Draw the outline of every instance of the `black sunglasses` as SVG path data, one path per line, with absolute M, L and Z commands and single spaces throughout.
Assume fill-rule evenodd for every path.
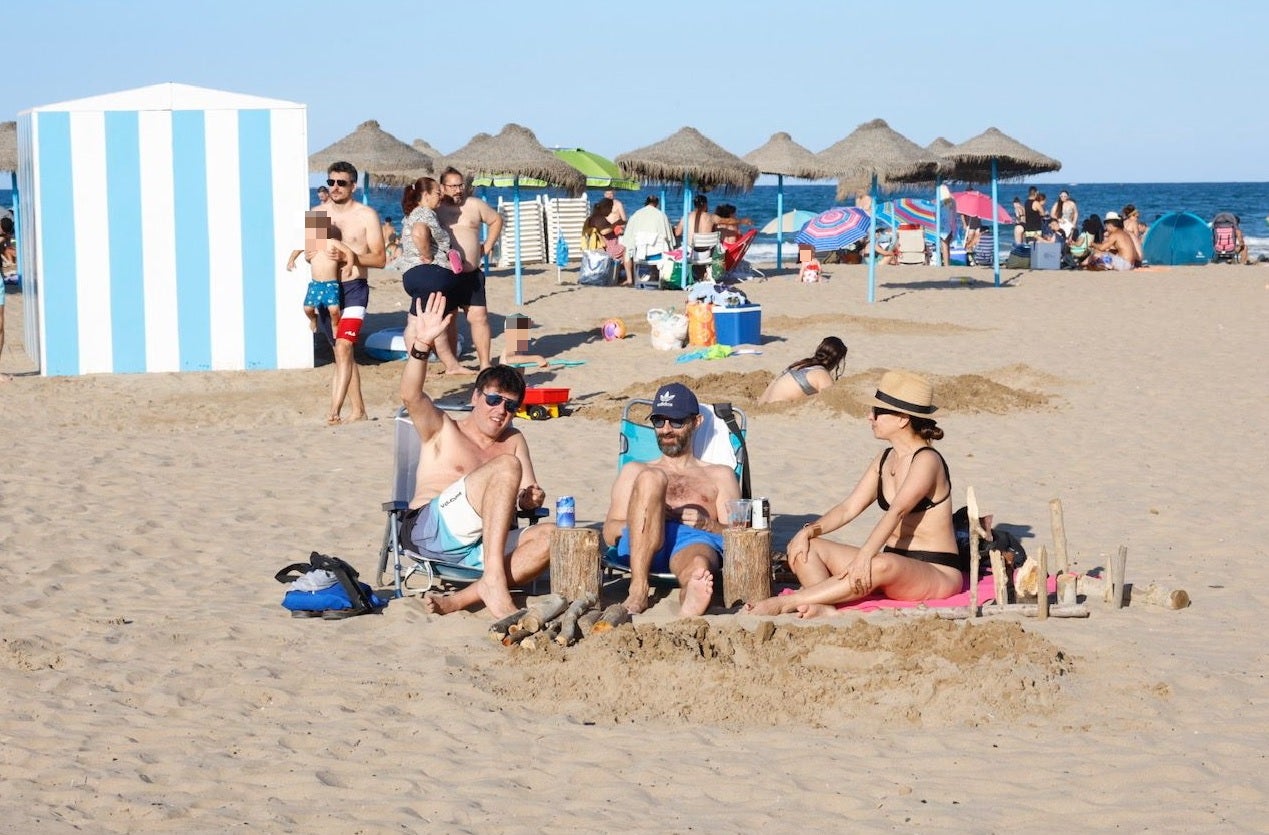
M 682 429 L 687 423 L 689 418 L 683 418 L 673 419 L 658 415 L 653 415 L 650 419 L 652 426 L 657 429 L 661 428 L 668 422 L 672 429 Z
M 506 412 L 513 413 L 519 409 L 520 401 L 509 398 L 501 394 L 495 393 L 483 393 L 484 399 L 486 403 L 489 407 L 494 408 L 501 404 L 505 404 Z
M 352 182 L 351 180 L 337 179 L 327 179 L 326 182 L 327 186 L 332 187 L 348 187 Z
M 898 416 L 904 414 L 899 412 L 878 407 L 872 407 L 871 411 L 874 419 L 884 415 L 893 415 Z

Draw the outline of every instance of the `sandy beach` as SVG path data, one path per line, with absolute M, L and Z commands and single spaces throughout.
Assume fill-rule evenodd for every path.
M 542 422 L 520 421 L 548 496 L 575 495 L 579 525 L 601 522 L 615 471 L 618 415 L 628 397 L 649 397 L 660 380 L 685 379 L 706 400 L 730 400 L 748 411 L 754 493 L 770 497 L 776 550 L 808 519 L 843 497 L 878 448 L 862 415 L 883 368 L 908 368 L 932 377 L 958 506 L 967 488 L 1034 553 L 1051 540 L 1049 500 L 1061 498 L 1073 562 L 1086 571 L 1126 546 L 1129 583 L 1187 589 L 1194 605 L 1176 612 L 1137 602 L 1120 611 L 1093 601 L 1088 620 L 995 619 L 974 625 L 885 613 L 812 624 L 781 616 L 768 643 L 754 638 L 760 618 L 722 614 L 679 622 L 671 595 L 629 627 L 554 654 L 519 652 L 489 642 L 485 612 L 429 616 L 414 597 L 393 601 L 381 615 L 338 621 L 289 619 L 274 572 L 316 550 L 346 558 L 370 577 L 382 534 L 400 365 L 359 358 L 370 421 L 331 427 L 323 424 L 331 369 L 41 378 L 22 349 L 22 295 L 9 292 L 0 409 L 9 436 L 0 503 L 0 550 L 7 592 L 0 606 L 0 662 L 8 698 L 0 720 L 0 830 L 49 832 L 292 831 L 650 832 L 909 829 L 946 832 L 1260 829 L 1269 799 L 1265 615 L 1269 600 L 1269 514 L 1264 513 L 1269 268 L 1222 266 L 1131 273 L 1007 272 L 999 289 L 986 269 L 879 267 L 876 304 L 866 304 L 866 268 L 830 265 L 828 282 L 806 286 L 787 276 L 741 285 L 762 308 L 762 354 L 683 363 L 650 345 L 647 310 L 682 305 L 681 293 L 576 286 L 576 273 L 530 268 L 518 308 L 507 271 L 489 278 L 497 351 L 505 313 L 533 317 L 533 352 L 585 363 L 528 375 L 530 384 L 569 387 L 571 414 Z M 812 403 L 756 406 L 771 376 L 831 334 L 850 346 L 843 380 Z M 403 323 L 407 299 L 394 272 L 376 272 L 366 333 Z M 612 315 L 624 319 L 631 336 L 605 343 L 598 326 Z M 468 383 L 431 378 L 428 392 L 465 398 Z M 833 537 L 858 544 L 876 517 L 870 513 Z

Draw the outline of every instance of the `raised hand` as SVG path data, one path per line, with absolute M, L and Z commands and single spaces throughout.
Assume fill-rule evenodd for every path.
M 443 338 L 453 315 L 445 313 L 445 297 L 440 292 L 432 292 L 425 302 L 421 299 L 415 299 L 413 310 L 407 321 L 406 336 L 408 345 L 412 345 L 419 340 L 434 345 L 439 338 Z

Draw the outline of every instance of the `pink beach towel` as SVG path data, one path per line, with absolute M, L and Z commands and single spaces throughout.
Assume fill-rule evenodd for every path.
M 967 607 L 970 602 L 968 575 L 960 592 L 947 598 L 922 601 L 907 601 L 890 599 L 876 593 L 860 600 L 838 605 L 838 610 L 850 610 L 862 612 L 868 612 L 886 609 L 913 608 L 921 606 L 928 608 L 940 608 Z M 978 599 L 980 605 L 995 597 L 994 582 L 992 575 L 988 574 L 979 580 Z M 1050 575 L 1048 579 L 1048 592 L 1056 592 L 1056 575 Z M 791 594 L 793 589 L 785 589 L 781 594 Z

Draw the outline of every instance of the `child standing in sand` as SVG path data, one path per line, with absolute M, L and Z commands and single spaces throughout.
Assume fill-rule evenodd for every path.
M 354 256 L 347 246 L 330 235 L 331 221 L 324 211 L 312 210 L 305 213 L 305 248 L 292 252 L 286 265 L 288 271 L 293 270 L 299 254 L 303 253 L 310 266 L 311 277 L 304 302 L 304 311 L 310 322 L 310 329 L 315 333 L 318 326 L 318 306 L 326 307 L 330 317 L 332 333 L 337 330 L 341 316 L 340 279 L 352 277 Z

